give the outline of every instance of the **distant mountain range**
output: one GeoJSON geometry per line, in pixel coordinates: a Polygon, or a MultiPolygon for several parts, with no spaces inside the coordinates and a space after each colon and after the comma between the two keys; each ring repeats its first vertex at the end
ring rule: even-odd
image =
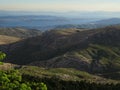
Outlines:
{"type": "Polygon", "coordinates": [[[83,24],[92,22],[97,20],[99,19],[91,18],[93,19],[89,18],[84,18],[86,19],[82,18],[73,18],[61,17],[57,16],[43,15],[37,15],[39,16],[33,15],[26,15],[22,16],[0,16],[0,27],[23,27],[33,29],[35,29],[44,30],[42,31],[52,29],[56,27],[56,26],[70,24],[76,25],[76,24],[80,25],[78,24],[83,24]]]}
{"type": "Polygon", "coordinates": [[[86,29],[84,28],[88,29],[101,28],[108,26],[120,24],[120,18],[109,18],[111,19],[106,19],[100,20],[93,22],[88,23],[79,25],[77,24],[78,25],[74,24],[60,25],[56,26],[55,29],[59,28],[58,29],[62,28],[60,29],[71,28],[82,28],[86,29]]]}
{"type": "Polygon", "coordinates": [[[104,11],[70,11],[66,12],[62,11],[64,12],[54,11],[10,11],[0,10],[0,16],[22,16],[27,15],[25,16],[32,15],[34,16],[39,15],[37,16],[43,15],[47,15],[48,17],[48,15],[52,16],[63,17],[76,18],[74,17],[79,18],[97,18],[102,19],[115,17],[120,18],[120,12],[112,12],[108,11],[110,12],[104,11]]]}
{"type": "Polygon", "coordinates": [[[10,27],[12,28],[19,27],[31,29],[37,29],[43,31],[53,29],[62,28],[60,29],[69,28],[87,28],[85,29],[99,28],[112,25],[120,24],[120,18],[108,18],[110,19],[102,18],[92,18],[94,17],[88,18],[76,17],[72,18],[68,17],[55,16],[47,15],[22,15],[20,16],[16,15],[18,16],[13,15],[9,15],[7,16],[0,16],[0,26],[1,28],[6,27],[10,27]]]}

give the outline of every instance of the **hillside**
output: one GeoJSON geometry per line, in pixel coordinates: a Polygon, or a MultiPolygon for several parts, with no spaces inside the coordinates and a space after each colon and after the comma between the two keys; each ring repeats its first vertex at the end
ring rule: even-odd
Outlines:
{"type": "Polygon", "coordinates": [[[37,30],[27,29],[18,27],[16,28],[0,28],[0,35],[13,36],[13,37],[22,38],[34,37],[40,35],[41,35],[41,31],[37,30]]]}
{"type": "MultiPolygon", "coordinates": [[[[69,90],[78,90],[82,89],[82,90],[86,89],[90,90],[94,88],[96,89],[94,90],[108,90],[112,88],[112,90],[119,90],[120,85],[119,83],[120,81],[118,80],[113,80],[105,78],[95,75],[82,71],[77,70],[70,68],[44,68],[33,66],[23,66],[7,63],[2,64],[4,65],[0,65],[0,75],[1,75],[0,79],[2,80],[1,83],[4,79],[4,83],[0,86],[0,88],[8,88],[4,90],[10,89],[12,85],[14,85],[13,89],[20,89],[19,85],[23,85],[23,89],[25,86],[30,87],[25,90],[42,90],[42,89],[38,89],[39,86],[39,88],[41,87],[43,88],[43,83],[41,86],[41,82],[46,84],[44,84],[48,89],[49,90],[64,90],[62,89],[69,90]],[[6,81],[8,80],[11,82],[8,82],[6,81]],[[22,84],[24,83],[24,85],[22,84]],[[7,77],[7,80],[6,79],[7,77]],[[6,84],[7,83],[7,86],[6,84]],[[29,89],[30,88],[32,89],[29,89]]],[[[47,89],[43,89],[43,90],[47,90],[47,89]]]]}
{"type": "Polygon", "coordinates": [[[99,75],[99,74],[103,76],[104,77],[108,77],[114,79],[120,79],[119,75],[120,75],[119,70],[120,72],[120,52],[119,54],[120,48],[119,49],[120,43],[120,37],[119,39],[120,31],[120,26],[111,26],[109,27],[102,28],[98,29],[90,30],[74,29],[54,30],[44,32],[41,36],[34,37],[23,40],[19,42],[8,45],[3,46],[0,48],[4,47],[4,49],[8,54],[8,58],[7,56],[6,62],[8,62],[25,65],[26,64],[51,68],[74,68],[83,71],[96,74],[99,75]],[[5,49],[6,48],[7,48],[7,52],[5,49]]]}
{"type": "Polygon", "coordinates": [[[21,40],[20,38],[10,36],[0,35],[0,45],[13,43],[21,40]]]}
{"type": "Polygon", "coordinates": [[[27,75],[31,77],[35,77],[33,78],[37,77],[38,79],[42,79],[46,78],[51,79],[49,78],[53,79],[51,78],[67,81],[77,81],[86,80],[90,82],[105,83],[110,83],[115,82],[113,83],[117,83],[120,81],[104,78],[103,78],[99,76],[92,74],[82,71],[77,70],[72,68],[46,68],[34,66],[20,65],[8,63],[3,63],[3,65],[0,65],[0,70],[8,71],[11,70],[17,70],[23,75],[27,75]]]}
{"type": "MultiPolygon", "coordinates": [[[[64,30],[60,31],[59,30],[55,31],[57,30],[53,30],[51,31],[47,31],[40,36],[34,37],[35,38],[30,38],[14,44],[9,45],[8,48],[9,46],[12,47],[8,49],[11,49],[7,51],[11,51],[8,53],[11,53],[10,57],[11,59],[8,60],[12,60],[12,58],[16,58],[16,60],[18,60],[18,61],[13,61],[15,62],[13,63],[23,64],[27,64],[33,61],[41,60],[45,60],[58,56],[67,52],[70,48],[72,49],[71,46],[72,48],[73,46],[73,50],[75,46],[79,46],[80,43],[85,43],[87,42],[83,42],[87,39],[87,35],[90,35],[96,33],[93,31],[87,31],[83,32],[78,30],[74,30],[68,31],[64,30]],[[13,47],[19,47],[17,48],[11,48],[13,47]],[[20,63],[19,60],[21,60],[20,63]],[[23,60],[23,62],[21,61],[23,60]]],[[[85,46],[83,45],[80,46],[80,47],[77,48],[82,48],[85,46]]]]}

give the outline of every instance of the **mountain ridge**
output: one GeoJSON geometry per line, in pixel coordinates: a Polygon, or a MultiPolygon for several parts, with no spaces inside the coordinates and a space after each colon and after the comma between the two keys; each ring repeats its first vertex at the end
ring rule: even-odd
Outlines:
{"type": "Polygon", "coordinates": [[[39,61],[40,64],[36,66],[52,67],[70,67],[85,71],[92,72],[104,72],[108,71],[109,72],[110,64],[110,63],[113,64],[114,69],[111,69],[110,71],[118,71],[119,69],[119,51],[118,53],[120,42],[119,44],[120,39],[119,37],[120,33],[120,29],[119,26],[111,26],[109,27],[91,30],[72,29],[70,30],[53,30],[44,32],[41,36],[33,37],[20,41],[21,42],[11,44],[4,47],[9,47],[9,49],[7,53],[9,53],[7,62],[10,62],[18,64],[27,64],[32,63],[29,65],[36,65],[35,61],[39,61]],[[116,60],[112,61],[108,60],[110,59],[114,59],[114,56],[116,60]],[[94,67],[97,67],[98,70],[94,69],[94,67]],[[116,50],[113,49],[116,48],[116,50]],[[108,53],[111,52],[110,54],[108,53]],[[118,65],[117,63],[118,61],[118,65]]]}
{"type": "Polygon", "coordinates": [[[120,47],[119,49],[120,43],[120,37],[119,39],[120,31],[120,27],[119,25],[117,26],[111,26],[103,28],[87,30],[81,29],[68,29],[52,30],[44,32],[41,35],[34,37],[27,38],[17,42],[11,43],[13,44],[0,45],[0,49],[6,53],[8,55],[5,61],[5,62],[9,62],[15,64],[25,65],[36,66],[47,68],[71,68],[75,69],[96,75],[107,78],[108,77],[111,79],[120,80],[119,74],[120,68],[120,51],[119,53],[120,47]]]}
{"type": "Polygon", "coordinates": [[[28,29],[20,27],[15,27],[17,28],[0,28],[0,35],[12,36],[15,37],[24,39],[25,38],[34,37],[40,35],[41,35],[41,31],[37,30],[28,29]]]}

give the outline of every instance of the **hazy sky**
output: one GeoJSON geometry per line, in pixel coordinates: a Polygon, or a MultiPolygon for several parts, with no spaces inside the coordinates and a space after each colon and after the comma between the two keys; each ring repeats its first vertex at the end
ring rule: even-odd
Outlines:
{"type": "Polygon", "coordinates": [[[40,10],[45,11],[120,11],[120,0],[0,0],[0,10],[23,10],[27,11],[25,10],[40,11],[38,10],[42,11],[40,10]]]}

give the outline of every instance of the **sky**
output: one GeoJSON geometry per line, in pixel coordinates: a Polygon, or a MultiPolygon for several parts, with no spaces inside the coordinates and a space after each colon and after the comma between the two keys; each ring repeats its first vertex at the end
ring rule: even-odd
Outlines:
{"type": "Polygon", "coordinates": [[[120,11],[120,0],[0,0],[0,10],[13,10],[28,11],[120,11]]]}

